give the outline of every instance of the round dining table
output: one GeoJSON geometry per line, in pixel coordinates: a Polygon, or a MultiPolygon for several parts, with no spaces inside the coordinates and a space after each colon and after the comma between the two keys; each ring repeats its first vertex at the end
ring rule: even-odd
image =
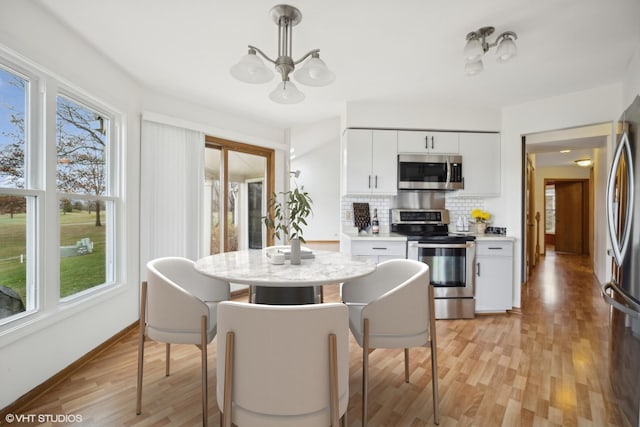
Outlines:
{"type": "Polygon", "coordinates": [[[272,252],[266,249],[249,249],[206,256],[196,261],[195,268],[202,274],[231,283],[244,284],[257,287],[256,298],[253,302],[272,304],[303,304],[315,302],[314,287],[344,282],[371,274],[376,268],[375,263],[335,251],[314,250],[311,257],[302,259],[300,264],[294,265],[288,259],[282,264],[272,264],[272,252]]]}

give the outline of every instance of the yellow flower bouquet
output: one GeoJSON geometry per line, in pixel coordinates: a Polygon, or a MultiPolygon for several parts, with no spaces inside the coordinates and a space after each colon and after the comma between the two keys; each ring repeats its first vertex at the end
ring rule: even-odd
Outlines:
{"type": "Polygon", "coordinates": [[[491,214],[487,212],[480,209],[473,209],[471,212],[471,216],[477,224],[478,223],[488,223],[489,219],[491,218],[491,214]]]}

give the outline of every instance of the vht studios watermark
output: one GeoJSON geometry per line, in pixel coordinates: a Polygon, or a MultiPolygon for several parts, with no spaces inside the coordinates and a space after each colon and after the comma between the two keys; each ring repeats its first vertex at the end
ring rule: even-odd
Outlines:
{"type": "Polygon", "coordinates": [[[17,423],[67,423],[81,423],[84,417],[80,414],[14,414],[10,413],[5,416],[4,420],[6,424],[17,423]]]}

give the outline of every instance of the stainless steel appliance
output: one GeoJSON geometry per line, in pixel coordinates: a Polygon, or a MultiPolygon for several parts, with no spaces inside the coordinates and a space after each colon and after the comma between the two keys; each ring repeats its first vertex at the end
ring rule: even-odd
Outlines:
{"type": "Polygon", "coordinates": [[[474,318],[475,308],[475,237],[448,232],[449,216],[448,211],[444,209],[391,209],[391,232],[407,235],[407,258],[422,261],[430,266],[430,285],[434,288],[435,304],[435,314],[437,319],[474,318]]]}
{"type": "Polygon", "coordinates": [[[398,190],[455,190],[464,188],[464,181],[462,173],[462,156],[456,155],[433,155],[411,154],[400,154],[398,157],[398,190]]]}
{"type": "Polygon", "coordinates": [[[612,306],[609,369],[610,381],[619,407],[631,424],[640,426],[640,227],[640,197],[636,197],[636,187],[640,187],[640,145],[638,129],[640,125],[640,95],[634,101],[622,115],[618,128],[618,140],[607,186],[607,224],[612,244],[610,254],[613,258],[611,281],[602,286],[602,296],[612,306]]]}

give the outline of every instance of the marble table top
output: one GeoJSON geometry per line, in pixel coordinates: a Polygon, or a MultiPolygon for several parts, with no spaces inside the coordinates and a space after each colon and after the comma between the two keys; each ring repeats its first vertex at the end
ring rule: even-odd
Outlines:
{"type": "Polygon", "coordinates": [[[368,260],[363,260],[338,252],[331,251],[313,250],[314,258],[308,259],[302,259],[300,265],[293,265],[287,260],[284,264],[276,265],[270,262],[265,250],[254,249],[216,254],[204,257],[196,261],[195,267],[200,273],[233,283],[261,286],[312,286],[332,284],[338,283],[368,275],[376,269],[375,264],[368,260]]]}

